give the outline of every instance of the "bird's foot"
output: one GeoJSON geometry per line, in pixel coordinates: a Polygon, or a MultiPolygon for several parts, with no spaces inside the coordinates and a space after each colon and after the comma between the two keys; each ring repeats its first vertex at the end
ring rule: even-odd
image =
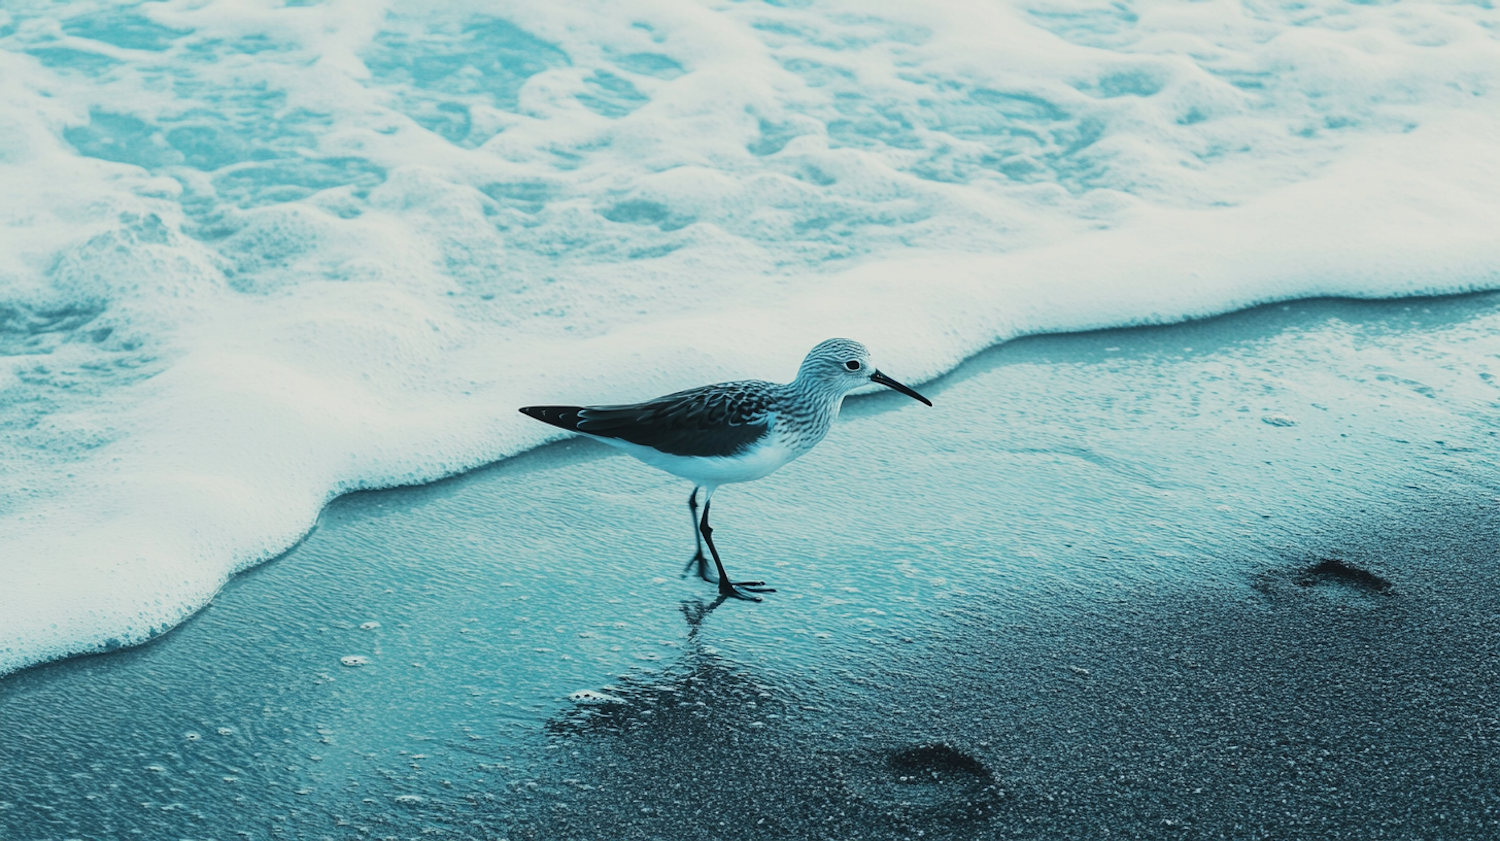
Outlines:
{"type": "Polygon", "coordinates": [[[710,574],[709,560],[700,549],[696,555],[686,563],[681,577],[686,577],[696,567],[698,577],[708,583],[717,583],[717,577],[710,574]]]}
{"type": "Polygon", "coordinates": [[[776,592],[775,588],[765,587],[763,581],[730,582],[721,578],[718,583],[718,589],[721,598],[733,598],[758,602],[763,600],[754,593],[772,593],[776,592]]]}

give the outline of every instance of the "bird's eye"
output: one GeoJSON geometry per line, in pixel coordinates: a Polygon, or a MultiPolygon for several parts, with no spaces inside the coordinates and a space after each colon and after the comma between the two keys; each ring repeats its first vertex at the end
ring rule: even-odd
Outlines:
{"type": "Polygon", "coordinates": [[[851,371],[858,371],[861,367],[860,361],[854,360],[850,360],[845,363],[846,368],[851,371]]]}

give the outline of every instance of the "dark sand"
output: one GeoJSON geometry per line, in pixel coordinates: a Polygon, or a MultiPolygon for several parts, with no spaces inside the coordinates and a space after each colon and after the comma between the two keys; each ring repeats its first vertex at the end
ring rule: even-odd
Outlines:
{"type": "Polygon", "coordinates": [[[1497,478],[1494,467],[1500,298],[1488,295],[1389,303],[1314,301],[1174,327],[1027,339],[990,351],[929,388],[935,411],[890,394],[850,402],[845,423],[817,451],[764,482],[722,490],[714,511],[731,572],[781,587],[765,604],[713,604],[709,586],[676,576],[689,554],[685,486],[589,442],[561,444],[436,485],[344,497],[297,550],[232,582],[208,610],[148,646],[34,668],[0,680],[0,837],[7,841],[78,838],[1163,838],[1492,838],[1498,835],[1497,478]]]}

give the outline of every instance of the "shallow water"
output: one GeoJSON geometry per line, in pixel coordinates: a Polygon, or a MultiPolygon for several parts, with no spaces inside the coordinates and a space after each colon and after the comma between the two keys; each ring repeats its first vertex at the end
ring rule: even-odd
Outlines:
{"type": "MultiPolygon", "coordinates": [[[[1214,714],[1257,686],[1194,695],[1194,678],[1156,674],[1172,648],[1203,637],[1196,659],[1222,659],[1212,677],[1234,686],[1236,634],[1214,615],[1237,612],[1243,628],[1303,634],[1311,616],[1355,624],[1408,622],[1401,633],[1372,636],[1394,650],[1431,643],[1427,615],[1470,616],[1491,565],[1453,549],[1452,535],[1494,502],[1500,296],[1485,295],[1392,302],[1306,301],[1183,325],[1021,339],[986,352],[925,389],[934,409],[890,393],[849,400],[843,421],[815,451],[766,480],[719,491],[715,535],[732,575],[765,578],[780,590],[761,604],[713,604],[711,586],[678,576],[691,551],[685,484],[589,441],[562,442],[433,485],[348,495],[326,507],[314,532],[286,555],[236,578],[192,620],[141,647],[53,663],[0,680],[0,835],[10,841],[74,838],[575,837],[727,837],[769,830],[800,837],[981,836],[1044,824],[1058,837],[1148,818],[1146,832],[1177,785],[1129,753],[1172,743],[1144,722],[1199,715],[1187,742],[1228,750],[1235,727],[1270,707],[1214,714]],[[1101,725],[1082,751],[1030,743],[1088,710],[1101,725]],[[1142,783],[1088,791],[1103,755],[1142,783]],[[1056,688],[1090,680],[1117,693],[1079,706],[1056,688]],[[1418,550],[1379,556],[1369,541],[1397,527],[1418,550]],[[1071,813],[1037,787],[1072,778],[1071,813]],[[1412,500],[1450,509],[1454,522],[1433,518],[1412,500]]],[[[1304,797],[1283,817],[1246,806],[1284,782],[1271,761],[1219,767],[1215,784],[1244,790],[1195,819],[1202,828],[1284,831],[1319,808],[1304,797]]],[[[1417,739],[1414,756],[1440,755],[1423,816],[1475,806],[1457,794],[1489,765],[1421,737],[1433,714],[1421,706],[1397,711],[1376,746],[1417,739]]],[[[1483,649],[1452,665],[1476,701],[1500,660],[1483,649]]],[[[1373,788],[1396,783],[1396,771],[1342,757],[1339,774],[1373,788]]],[[[1277,658],[1279,673],[1313,682],[1330,661],[1277,658]]],[[[1391,692],[1408,698],[1430,678],[1380,667],[1391,692]]],[[[1256,731],[1236,737],[1270,756],[1279,737],[1256,731]]],[[[1299,720],[1289,731],[1311,741],[1333,725],[1299,720]]],[[[1450,838],[1482,827],[1447,824],[1450,838]]]]}

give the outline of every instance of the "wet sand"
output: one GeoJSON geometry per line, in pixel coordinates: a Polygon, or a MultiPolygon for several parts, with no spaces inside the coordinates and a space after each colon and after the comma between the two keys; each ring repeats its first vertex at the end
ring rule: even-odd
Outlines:
{"type": "Polygon", "coordinates": [[[1500,296],[1393,302],[1308,301],[1180,326],[1025,339],[987,352],[925,390],[934,410],[892,394],[851,400],[844,423],[815,452],[772,477],[716,496],[716,535],[732,574],[766,578],[781,590],[762,604],[714,604],[710,586],[677,575],[691,551],[685,485],[589,442],[562,443],[432,486],[351,495],[331,504],[314,534],[287,555],[235,579],[205,612],[147,646],[30,669],[0,680],[0,838],[705,838],[1494,837],[1497,804],[1496,483],[1494,469],[1500,296]]]}

